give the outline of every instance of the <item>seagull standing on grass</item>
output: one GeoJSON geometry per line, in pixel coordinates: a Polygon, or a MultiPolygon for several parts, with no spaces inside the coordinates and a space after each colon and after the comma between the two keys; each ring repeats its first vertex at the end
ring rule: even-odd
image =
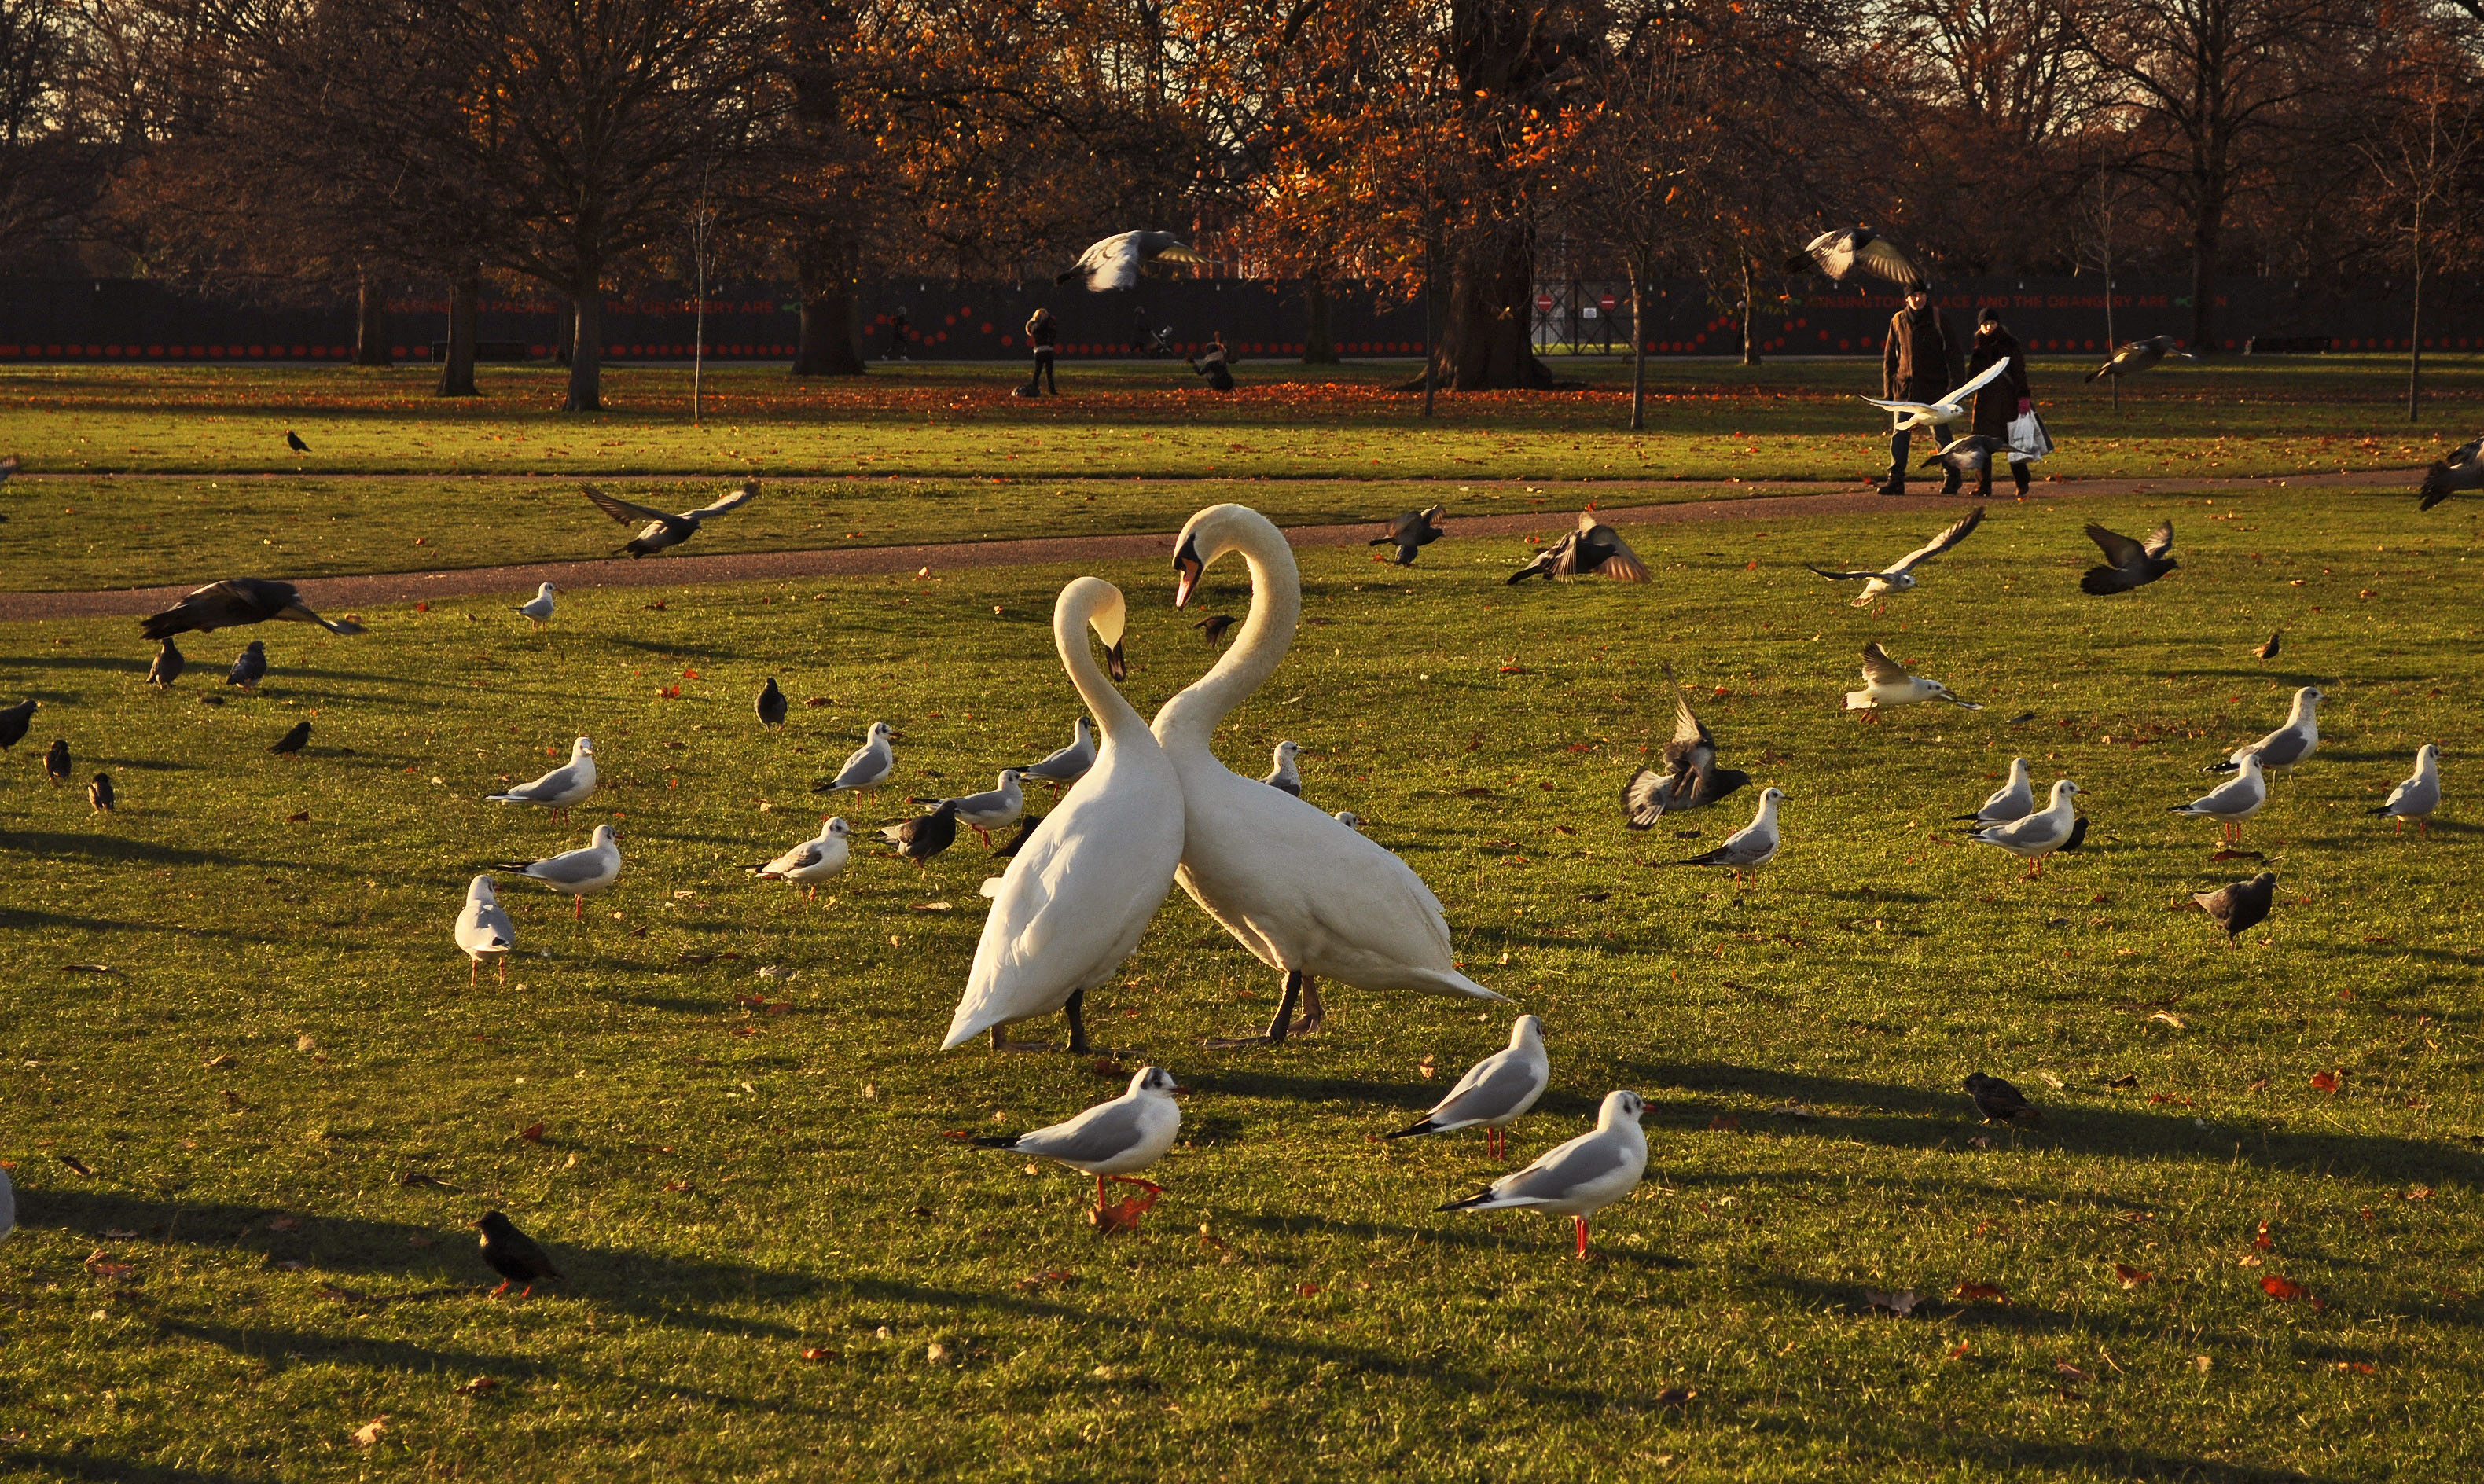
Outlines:
{"type": "Polygon", "coordinates": [[[957,820],[975,831],[988,849],[991,845],[990,831],[1014,823],[1023,814],[1023,799],[1019,769],[1008,769],[1001,771],[992,790],[962,796],[955,799],[957,820]]]}
{"type": "Polygon", "coordinates": [[[2242,822],[2262,808],[2268,796],[2259,755],[2248,750],[2240,754],[2238,775],[2190,803],[2171,807],[2169,813],[2218,820],[2223,827],[2222,841],[2228,850],[2239,845],[2242,822]]]}
{"type": "Polygon", "coordinates": [[[1828,571],[1806,564],[1807,570],[1831,581],[1859,580],[1865,583],[1861,593],[1850,602],[1850,607],[1864,608],[1891,591],[1911,589],[1918,584],[1911,569],[1920,563],[1952,550],[1978,526],[1985,514],[1985,507],[1980,505],[1935,536],[1928,544],[1908,553],[1885,570],[1828,571]]]}
{"type": "Polygon", "coordinates": [[[2418,821],[2419,832],[2428,834],[2428,820],[2441,801],[2441,788],[2438,774],[2439,747],[2427,742],[2417,752],[2413,774],[2394,788],[2384,804],[2370,811],[2373,815],[2394,818],[2396,833],[2402,834],[2404,821],[2412,817],[2418,821]]]}
{"type": "Polygon", "coordinates": [[[1297,763],[1299,748],[1296,742],[1289,740],[1280,742],[1273,750],[1273,770],[1261,781],[1296,797],[1302,796],[1302,787],[1297,763]]]}
{"type": "Polygon", "coordinates": [[[2207,766],[2203,770],[2212,773],[2235,772],[2247,755],[2255,756],[2261,768],[2290,768],[2308,759],[2318,746],[2317,706],[2328,698],[2315,687],[2304,687],[2294,693],[2286,721],[2275,731],[2234,751],[2226,762],[2207,766]]]}
{"type": "Polygon", "coordinates": [[[1753,781],[1746,771],[1715,768],[1715,740],[1688,705],[1668,661],[1662,670],[1677,701],[1675,729],[1663,751],[1664,774],[1641,767],[1625,785],[1622,796],[1626,827],[1640,831],[1654,826],[1669,811],[1685,811],[1707,807],[1753,781]]]}
{"type": "Polygon", "coordinates": [[[506,957],[514,950],[514,927],[504,908],[499,904],[493,879],[489,875],[473,876],[454,930],[455,943],[470,958],[470,989],[476,985],[480,963],[489,958],[497,963],[500,982],[506,985],[506,957]]]}
{"type": "Polygon", "coordinates": [[[529,618],[533,628],[539,630],[553,619],[555,607],[554,597],[558,590],[550,580],[539,584],[538,592],[534,598],[517,607],[515,610],[529,618]]]}
{"type": "Polygon", "coordinates": [[[1167,1069],[1148,1065],[1134,1074],[1124,1094],[1090,1108],[1066,1121],[1014,1136],[975,1139],[976,1147],[997,1148],[1054,1160],[1096,1177],[1096,1215],[1105,1213],[1105,1181],[1140,1186],[1148,1193],[1148,1200],[1128,1211],[1132,1220],[1153,1204],[1163,1188],[1134,1175],[1155,1164],[1172,1147],[1179,1133],[1180,1110],[1174,1096],[1184,1091],[1167,1069]]]}
{"type": "Polygon", "coordinates": [[[485,801],[535,804],[554,811],[554,819],[566,821],[569,809],[591,796],[596,789],[597,775],[593,745],[587,736],[575,739],[569,762],[536,778],[499,794],[484,796],[485,801]]]}
{"type": "Polygon", "coordinates": [[[1051,784],[1056,801],[1065,786],[1075,783],[1094,768],[1097,754],[1095,740],[1087,718],[1082,715],[1074,721],[1072,742],[1037,762],[1019,769],[1021,778],[1039,780],[1051,784]]]}
{"type": "Polygon", "coordinates": [[[1639,1121],[1645,1107],[1636,1093],[1614,1090],[1603,1099],[1596,1129],[1561,1145],[1473,1196],[1441,1204],[1440,1211],[1484,1211],[1529,1208],[1573,1218],[1579,1258],[1588,1254],[1590,1216],[1627,1196],[1640,1182],[1647,1161],[1647,1143],[1639,1121]]]}
{"type": "Polygon", "coordinates": [[[2041,876],[2043,858],[2068,845],[2077,826],[2077,818],[2072,798],[2082,792],[2072,780],[2061,779],[2053,784],[2047,807],[2012,822],[1990,825],[1970,837],[1977,842],[1998,847],[2030,862],[2026,879],[2041,876]]]}
{"type": "Polygon", "coordinates": [[[1975,814],[1955,818],[1970,823],[1974,830],[2019,820],[2034,811],[2034,798],[2028,759],[2016,756],[2012,761],[2008,781],[1985,799],[1975,814]]]}
{"type": "Polygon", "coordinates": [[[886,723],[875,721],[867,732],[864,744],[846,758],[835,777],[814,785],[813,792],[831,793],[851,790],[873,790],[885,782],[893,774],[895,760],[891,740],[895,734],[886,723]]]}
{"type": "Polygon", "coordinates": [[[608,823],[596,826],[590,846],[532,862],[504,862],[495,865],[495,870],[515,872],[574,899],[573,922],[582,922],[583,899],[615,884],[623,867],[615,829],[608,823]]]}
{"type": "Polygon", "coordinates": [[[1782,847],[1778,820],[1778,805],[1790,796],[1772,786],[1762,792],[1755,816],[1750,823],[1726,838],[1718,847],[1700,855],[1666,864],[1707,866],[1731,870],[1737,879],[1744,879],[1746,872],[1754,877],[1758,868],[1770,862],[1782,847]]]}
{"type": "Polygon", "coordinates": [[[1861,652],[1864,689],[1845,693],[1845,709],[1866,711],[1868,720],[1876,720],[1878,708],[1933,700],[1943,701],[1972,711],[1982,711],[1983,705],[1958,699],[1939,681],[1914,675],[1888,656],[1876,640],[1867,644],[1861,652]]]}
{"type": "Polygon", "coordinates": [[[1514,1023],[1506,1048],[1473,1065],[1419,1122],[1384,1136],[1390,1139],[1458,1131],[1480,1126],[1486,1131],[1487,1157],[1498,1160],[1507,1157],[1505,1129],[1531,1109],[1549,1086],[1549,1059],[1542,1039],[1540,1018],[1526,1013],[1514,1023]]]}
{"type": "Polygon", "coordinates": [[[697,533],[705,521],[730,513],[757,498],[761,489],[756,479],[746,481],[739,491],[699,509],[674,514],[611,497],[590,485],[580,486],[582,495],[620,525],[645,523],[642,529],[621,549],[636,559],[687,542],[697,533]]]}
{"type": "Polygon", "coordinates": [[[749,869],[759,878],[788,880],[806,887],[806,900],[816,897],[817,883],[842,872],[850,858],[850,827],[842,818],[829,817],[816,837],[797,846],[766,864],[749,869]]]}

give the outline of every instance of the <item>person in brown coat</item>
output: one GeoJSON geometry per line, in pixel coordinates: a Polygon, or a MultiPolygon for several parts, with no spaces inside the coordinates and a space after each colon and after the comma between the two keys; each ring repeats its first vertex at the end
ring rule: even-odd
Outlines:
{"type": "MultiPolygon", "coordinates": [[[[1968,379],[2005,358],[2009,360],[2008,369],[1978,391],[1973,410],[1973,433],[2009,441],[2009,424],[2018,417],[2033,410],[2032,391],[2026,371],[2024,348],[1988,306],[1981,311],[1966,369],[1968,379]]],[[[2030,483],[2027,464],[2013,460],[2009,466],[2020,496],[2026,495],[2030,483]]]]}
{"type": "MultiPolygon", "coordinates": [[[[1884,399],[1933,402],[1963,382],[1958,352],[1944,315],[1930,306],[1929,285],[1908,286],[1904,307],[1892,318],[1884,347],[1884,399]]],[[[1880,494],[1904,495],[1912,430],[1903,427],[1891,435],[1891,464],[1880,494]]],[[[1962,480],[1952,471],[1944,493],[1954,492],[1962,480]]]]}

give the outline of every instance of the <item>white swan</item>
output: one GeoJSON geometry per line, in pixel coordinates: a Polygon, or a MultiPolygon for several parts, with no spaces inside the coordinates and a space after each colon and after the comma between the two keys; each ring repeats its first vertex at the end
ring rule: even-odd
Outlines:
{"type": "Polygon", "coordinates": [[[1001,877],[964,990],[941,1048],[950,1050],[988,1029],[995,1049],[1034,1049],[1003,1039],[1003,1024],[1066,1010],[1072,1053],[1089,1050],[1081,1012],[1084,990],[1110,978],[1135,949],[1170,890],[1184,848],[1182,784],[1152,732],[1094,661],[1084,632],[1091,626],[1105,642],[1114,679],[1123,672],[1120,645],[1127,616],[1120,590],[1093,577],[1080,577],[1064,588],[1054,609],[1054,636],[1063,663],[1103,734],[1100,753],[1076,789],[1038,824],[1001,877]]]}
{"type": "Polygon", "coordinates": [[[1187,829],[1176,879],[1190,896],[1258,959],[1286,975],[1282,1001],[1263,1040],[1282,1041],[1299,997],[1305,1004],[1304,1031],[1317,1027],[1321,1014],[1311,980],[1326,978],[1365,989],[1411,989],[1496,1001],[1503,998],[1457,972],[1448,928],[1437,898],[1401,859],[1319,809],[1259,780],[1236,775],[1215,758],[1208,743],[1218,724],[1272,673],[1289,647],[1301,613],[1298,570],[1283,534],[1257,512],[1231,503],[1202,510],[1185,526],[1176,547],[1177,607],[1186,606],[1204,568],[1229,553],[1240,553],[1251,570],[1252,607],[1237,636],[1211,671],[1162,706],[1152,727],[1180,779],[1187,829]]]}

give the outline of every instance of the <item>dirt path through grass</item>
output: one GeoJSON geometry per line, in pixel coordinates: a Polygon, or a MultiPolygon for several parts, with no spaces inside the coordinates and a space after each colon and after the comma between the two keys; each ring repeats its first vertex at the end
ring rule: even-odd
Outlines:
{"type": "MultiPolygon", "coordinates": [[[[315,579],[299,583],[313,607],[336,613],[363,606],[526,592],[545,580],[568,589],[669,586],[754,580],[891,575],[918,570],[1002,567],[1134,558],[1164,548],[1171,531],[1153,530],[1126,534],[695,555],[635,561],[617,558],[315,579]]],[[[1604,517],[1620,526],[1660,526],[1947,508],[1962,498],[1930,493],[1887,499],[1843,480],[1836,493],[1822,493],[1829,480],[1730,486],[1764,493],[1666,504],[1607,506],[1604,517]]],[[[2037,485],[2030,498],[2045,499],[2262,490],[2285,486],[2359,488],[2416,482],[2418,471],[2362,471],[2266,477],[2066,480],[2037,485]]],[[[196,583],[111,590],[0,593],[0,623],[143,615],[167,606],[196,583]]],[[[1448,517],[1448,533],[1461,537],[1520,535],[1562,529],[1574,519],[1567,510],[1448,517]]],[[[1379,531],[1374,524],[1288,526],[1287,535],[1297,547],[1339,547],[1365,544],[1379,531]]],[[[1527,488],[1550,492],[1571,487],[1538,480],[1527,488]]],[[[2005,483],[1993,499],[2012,499],[2005,483]]]]}

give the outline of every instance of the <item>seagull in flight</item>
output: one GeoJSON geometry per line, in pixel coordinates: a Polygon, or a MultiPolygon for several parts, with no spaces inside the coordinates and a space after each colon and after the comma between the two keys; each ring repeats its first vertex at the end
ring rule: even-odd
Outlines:
{"type": "Polygon", "coordinates": [[[1911,569],[1920,563],[1950,551],[1974,530],[1984,517],[1985,507],[1980,505],[1932,538],[1929,543],[1905,554],[1886,569],[1833,572],[1805,564],[1815,574],[1832,581],[1860,580],[1866,583],[1861,593],[1849,604],[1854,608],[1866,607],[1889,592],[1911,589],[1918,584],[1911,569]]]}
{"type": "Polygon", "coordinates": [[[1202,264],[1208,260],[1171,232],[1156,230],[1133,230],[1102,238],[1088,247],[1071,267],[1056,276],[1057,284],[1083,279],[1089,291],[1099,292],[1136,287],[1142,272],[1159,263],[1202,264]]]}
{"type": "Polygon", "coordinates": [[[1861,399],[1891,413],[1896,419],[1894,429],[1903,431],[1917,426],[1932,426],[1968,420],[1970,416],[1968,403],[1982,388],[2004,373],[2013,358],[2003,357],[1962,385],[1932,403],[1901,400],[1886,400],[1865,397],[1861,399]]]}
{"type": "Polygon", "coordinates": [[[600,509],[624,526],[644,521],[645,526],[623,549],[636,559],[687,542],[697,533],[705,521],[733,511],[756,499],[761,489],[756,479],[745,482],[739,491],[699,509],[674,514],[611,497],[589,485],[581,486],[581,493],[600,509]]]}
{"type": "Polygon", "coordinates": [[[1872,641],[1861,652],[1864,689],[1845,693],[1845,710],[1861,710],[1871,714],[1866,719],[1876,719],[1877,708],[1938,699],[1975,712],[1984,709],[1981,704],[1964,701],[1949,691],[1942,682],[1912,674],[1885,653],[1877,641],[1872,641]]]}
{"type": "Polygon", "coordinates": [[[1850,229],[1825,231],[1808,243],[1803,253],[1787,258],[1784,269],[1790,273],[1801,273],[1815,268],[1833,281],[1848,282],[1859,272],[1908,287],[1923,283],[1921,271],[1892,244],[1860,225],[1850,229]]]}

